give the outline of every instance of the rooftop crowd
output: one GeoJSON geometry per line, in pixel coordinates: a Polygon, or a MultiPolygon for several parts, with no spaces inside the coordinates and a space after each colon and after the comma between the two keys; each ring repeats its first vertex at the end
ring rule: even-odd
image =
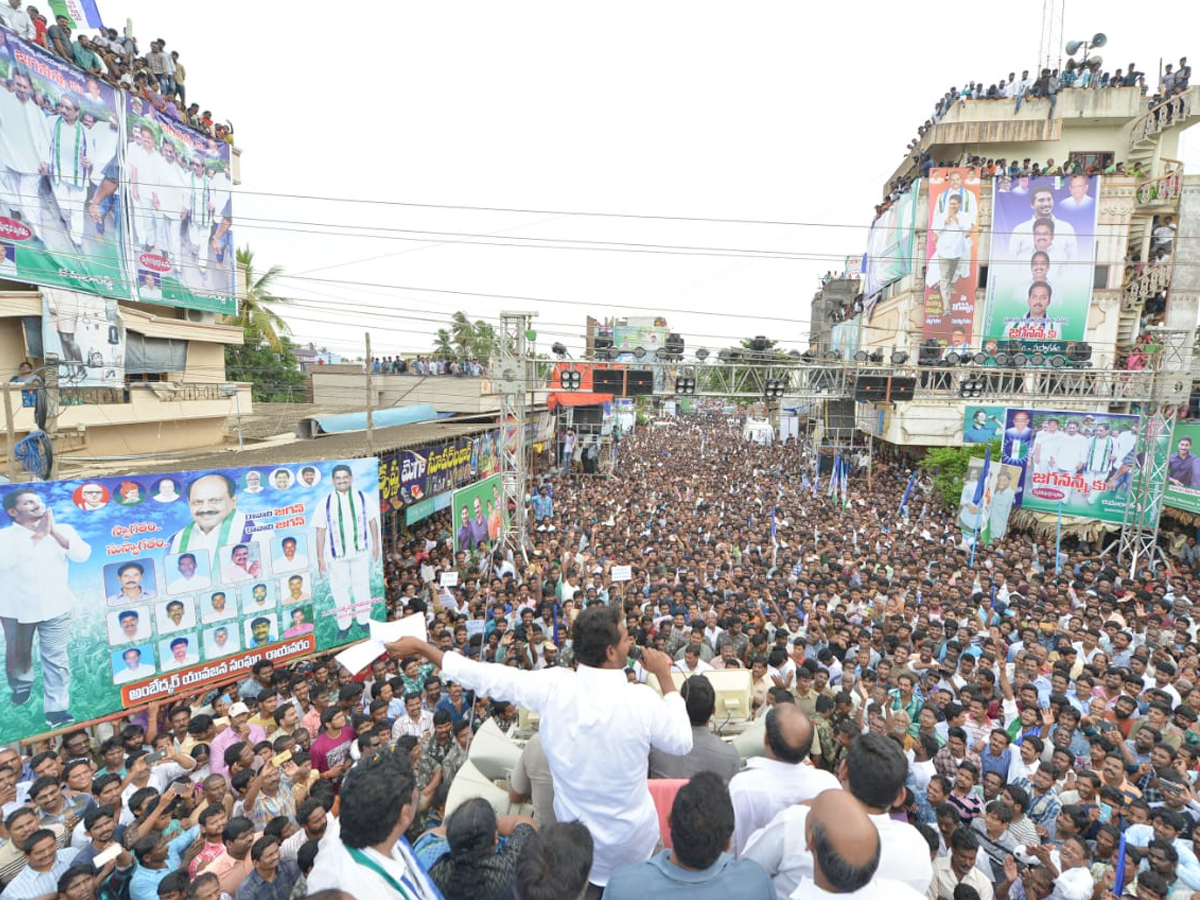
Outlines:
{"type": "Polygon", "coordinates": [[[388,551],[385,571],[390,615],[427,617],[428,643],[405,637],[357,677],[324,657],[281,667],[262,660],[244,680],[153,707],[128,718],[0,754],[5,841],[0,847],[2,900],[356,898],[645,897],[819,898],[829,894],[938,900],[1114,900],[1187,900],[1200,886],[1195,830],[1200,658],[1191,611],[1200,551],[1190,538],[1170,566],[1123,576],[1112,559],[1012,532],[970,558],[956,521],[919,478],[901,511],[909,474],[885,459],[865,456],[844,497],[831,496],[808,447],[742,444],[732,426],[713,420],[624,436],[612,478],[587,478],[564,467],[538,485],[530,504],[528,557],[454,555],[446,513],[419,522],[388,551]],[[497,816],[484,800],[466,800],[444,818],[445,798],[484,722],[514,734],[519,720],[516,703],[541,713],[540,729],[508,779],[511,799],[529,798],[533,818],[497,816]],[[709,727],[726,725],[704,671],[749,668],[760,754],[745,761],[709,727]],[[458,586],[429,591],[423,570],[459,572],[458,586]],[[669,823],[661,828],[648,786],[668,795],[669,823]],[[667,688],[662,698],[638,684],[652,674],[667,688]],[[675,691],[670,671],[687,676],[675,691]]]}
{"type": "Polygon", "coordinates": [[[93,35],[73,33],[68,16],[58,15],[50,19],[34,5],[23,5],[22,0],[0,0],[0,26],[29,42],[37,45],[69,64],[96,77],[113,88],[129,92],[161,112],[179,121],[184,122],[216,139],[232,144],[234,137],[232,123],[215,121],[210,110],[202,110],[198,102],[187,103],[186,69],[177,50],[168,51],[166,43],[161,37],[150,42],[148,51],[141,49],[135,36],[121,34],[116,28],[101,28],[93,35]]]}
{"type": "Polygon", "coordinates": [[[407,359],[399,355],[372,358],[372,374],[452,375],[460,375],[476,377],[487,376],[488,367],[475,358],[453,359],[420,355],[407,359]]]}

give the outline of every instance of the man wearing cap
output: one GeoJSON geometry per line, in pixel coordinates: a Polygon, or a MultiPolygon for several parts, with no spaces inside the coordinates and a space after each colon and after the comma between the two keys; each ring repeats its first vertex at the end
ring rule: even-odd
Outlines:
{"type": "Polygon", "coordinates": [[[75,600],[69,585],[69,562],[82,563],[90,557],[91,548],[70,525],[58,523],[34,487],[16,487],[3,497],[3,508],[13,524],[0,531],[0,617],[5,641],[6,673],[14,707],[29,701],[34,680],[32,642],[38,636],[43,674],[44,709],[47,721],[53,728],[74,721],[69,713],[70,661],[67,646],[75,600]]]}
{"type": "Polygon", "coordinates": [[[138,562],[127,562],[117,570],[118,590],[108,597],[108,602],[110,606],[130,605],[156,599],[156,592],[145,590],[142,586],[146,566],[138,562]]]}
{"type": "Polygon", "coordinates": [[[249,723],[250,711],[246,703],[240,701],[233,704],[229,709],[230,726],[216,736],[210,744],[210,768],[213,774],[227,775],[228,765],[224,760],[225,749],[238,743],[247,743],[253,746],[267,739],[263,728],[249,723]]]}

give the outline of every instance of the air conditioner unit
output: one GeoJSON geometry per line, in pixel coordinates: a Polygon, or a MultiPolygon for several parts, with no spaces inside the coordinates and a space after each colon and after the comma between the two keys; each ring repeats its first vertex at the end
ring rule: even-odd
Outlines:
{"type": "Polygon", "coordinates": [[[192,309],[186,309],[185,312],[187,320],[195,323],[206,324],[211,324],[215,323],[215,314],[209,311],[192,309]]]}

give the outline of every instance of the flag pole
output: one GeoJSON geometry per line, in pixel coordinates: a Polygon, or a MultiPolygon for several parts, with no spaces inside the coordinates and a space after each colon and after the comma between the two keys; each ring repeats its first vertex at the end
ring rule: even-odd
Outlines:
{"type": "Polygon", "coordinates": [[[1060,556],[1061,550],[1062,528],[1062,522],[1063,502],[1060,498],[1058,505],[1055,562],[1055,574],[1058,575],[1061,569],[1061,560],[1060,556]]]}

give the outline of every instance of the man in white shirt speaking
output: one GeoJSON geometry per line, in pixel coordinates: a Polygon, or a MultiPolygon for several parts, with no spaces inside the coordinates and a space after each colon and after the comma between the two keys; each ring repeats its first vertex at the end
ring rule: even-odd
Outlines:
{"type": "Polygon", "coordinates": [[[392,657],[424,656],[443,670],[445,677],[488,697],[503,697],[540,714],[542,742],[555,784],[554,809],[559,822],[578,820],[588,827],[596,843],[590,883],[603,887],[618,866],[648,861],[660,840],[657,814],[647,786],[647,761],[651,747],[673,755],[684,755],[692,749],[692,731],[685,704],[675,689],[670,673],[672,661],[667,654],[648,648],[640,650],[642,667],[656,676],[664,692],[661,699],[645,686],[627,682],[624,670],[632,643],[618,606],[591,605],[580,614],[572,629],[572,644],[578,667],[574,672],[562,666],[527,672],[503,665],[478,663],[458,654],[446,653],[424,641],[407,637],[386,646],[392,657]]]}

